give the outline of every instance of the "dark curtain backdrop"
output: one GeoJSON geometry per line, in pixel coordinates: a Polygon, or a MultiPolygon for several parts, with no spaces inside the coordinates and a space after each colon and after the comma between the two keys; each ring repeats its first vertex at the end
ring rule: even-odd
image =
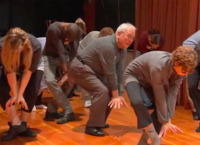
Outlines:
{"type": "MultiPolygon", "coordinates": [[[[172,52],[176,47],[181,45],[184,40],[200,28],[200,1],[198,0],[136,0],[136,21],[135,19],[137,29],[137,33],[135,45],[137,45],[137,41],[138,37],[142,31],[151,29],[152,28],[156,28],[160,30],[162,35],[164,39],[164,43],[163,50],[164,51],[172,52]]],[[[181,90],[179,94],[178,103],[186,107],[190,107],[187,105],[189,104],[187,99],[186,92],[185,81],[181,87],[181,90]]]]}

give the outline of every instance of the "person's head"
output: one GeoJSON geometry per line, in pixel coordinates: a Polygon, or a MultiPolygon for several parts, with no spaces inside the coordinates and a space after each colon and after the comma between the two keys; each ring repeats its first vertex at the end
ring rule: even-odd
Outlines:
{"type": "Polygon", "coordinates": [[[8,73],[17,71],[20,65],[23,65],[25,71],[29,69],[31,65],[33,52],[31,43],[29,38],[26,32],[23,30],[17,27],[9,30],[5,37],[5,38],[1,54],[2,62],[5,68],[5,71],[8,73]]]}
{"type": "Polygon", "coordinates": [[[105,27],[101,29],[98,37],[104,37],[105,36],[114,34],[114,30],[110,27],[105,27]]]}
{"type": "Polygon", "coordinates": [[[131,45],[135,38],[135,32],[136,30],[135,26],[131,25],[133,24],[128,23],[124,23],[120,25],[117,29],[115,33],[116,33],[116,38],[117,46],[121,49],[126,49],[131,45]]]}
{"type": "Polygon", "coordinates": [[[172,52],[172,56],[171,58],[173,62],[174,66],[174,70],[176,71],[178,75],[185,76],[193,72],[195,68],[197,65],[197,54],[195,50],[189,46],[180,46],[172,52]]]}
{"type": "Polygon", "coordinates": [[[65,40],[66,38],[68,42],[75,41],[75,40],[79,40],[81,37],[81,30],[77,24],[73,23],[69,23],[65,29],[65,40]]]}
{"type": "Polygon", "coordinates": [[[160,47],[160,46],[162,42],[162,37],[159,30],[155,29],[152,29],[148,31],[148,39],[149,43],[151,46],[151,48],[156,49],[159,47],[160,47]]]}
{"type": "Polygon", "coordinates": [[[82,31],[84,33],[81,35],[85,36],[86,34],[86,25],[84,21],[80,18],[77,18],[75,22],[76,26],[77,24],[82,31]]]}

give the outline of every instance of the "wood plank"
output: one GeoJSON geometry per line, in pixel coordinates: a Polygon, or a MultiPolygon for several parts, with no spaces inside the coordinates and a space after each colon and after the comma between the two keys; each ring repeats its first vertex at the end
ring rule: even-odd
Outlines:
{"type": "MultiPolygon", "coordinates": [[[[75,113],[75,117],[76,121],[71,122],[61,125],[56,124],[56,122],[47,122],[43,120],[45,110],[39,109],[32,113],[30,117],[29,122],[30,127],[34,129],[38,134],[37,138],[33,139],[32,138],[18,137],[12,141],[8,142],[1,142],[0,140],[0,145],[81,145],[136,145],[141,135],[141,131],[136,128],[137,121],[133,110],[131,107],[127,108],[124,107],[120,109],[114,109],[111,113],[108,119],[107,123],[111,124],[109,129],[104,129],[107,135],[104,137],[96,137],[88,135],[84,133],[85,125],[88,118],[89,113],[89,109],[83,107],[84,102],[81,97],[73,97],[70,102],[71,102],[75,113]]],[[[197,121],[192,121],[191,110],[186,110],[180,106],[176,106],[175,116],[172,121],[176,125],[180,127],[185,133],[179,134],[175,134],[173,135],[169,133],[162,141],[162,145],[198,145],[200,142],[200,133],[196,133],[195,130],[200,123],[197,121]]],[[[0,137],[2,137],[8,129],[7,121],[7,117],[4,111],[0,110],[0,137]]],[[[45,99],[49,99],[49,97],[45,97],[45,99]]],[[[130,104],[126,96],[126,99],[130,105],[130,104]]]]}

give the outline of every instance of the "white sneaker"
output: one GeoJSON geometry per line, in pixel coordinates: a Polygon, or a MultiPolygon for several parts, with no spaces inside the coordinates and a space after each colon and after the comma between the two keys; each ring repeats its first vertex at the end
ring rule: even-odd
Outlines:
{"type": "Polygon", "coordinates": [[[86,108],[90,107],[91,105],[91,100],[86,100],[84,106],[86,108]]]}
{"type": "Polygon", "coordinates": [[[36,105],[36,108],[39,109],[45,109],[46,110],[47,108],[48,107],[42,104],[40,105],[36,105]]]}
{"type": "Polygon", "coordinates": [[[36,111],[36,107],[35,104],[32,110],[32,111],[36,111]]]}

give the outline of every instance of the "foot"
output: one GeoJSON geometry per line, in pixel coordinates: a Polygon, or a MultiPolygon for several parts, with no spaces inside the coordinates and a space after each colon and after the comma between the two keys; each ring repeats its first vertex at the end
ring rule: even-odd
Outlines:
{"type": "Polygon", "coordinates": [[[97,127],[100,128],[109,128],[111,126],[108,124],[106,124],[102,127],[97,127]]]}
{"type": "Polygon", "coordinates": [[[19,136],[28,137],[36,137],[37,135],[37,133],[32,130],[30,130],[32,129],[28,127],[26,122],[22,122],[23,125],[26,126],[27,129],[23,132],[19,134],[19,136]]]}
{"type": "Polygon", "coordinates": [[[55,121],[53,120],[58,119],[64,116],[64,115],[58,112],[51,113],[46,111],[46,114],[44,120],[47,121],[55,121]]]}
{"type": "Polygon", "coordinates": [[[74,113],[73,112],[68,114],[67,114],[62,117],[63,118],[58,119],[57,124],[62,124],[66,123],[70,121],[74,121],[75,120],[74,117],[74,113]]]}
{"type": "Polygon", "coordinates": [[[1,140],[4,141],[9,141],[13,140],[16,136],[25,131],[26,131],[27,128],[21,123],[22,124],[18,125],[10,126],[10,128],[7,135],[2,137],[1,140]]]}
{"type": "Polygon", "coordinates": [[[140,139],[137,145],[149,145],[151,144],[148,144],[148,140],[149,138],[145,131],[144,131],[141,137],[140,138],[140,139]]]}
{"type": "Polygon", "coordinates": [[[200,132],[200,125],[196,130],[196,132],[200,132]]]}
{"type": "Polygon", "coordinates": [[[39,104],[41,105],[36,105],[36,109],[45,109],[46,111],[47,108],[48,107],[43,104],[39,104]]]}
{"type": "Polygon", "coordinates": [[[192,111],[192,115],[194,120],[200,120],[199,116],[198,116],[197,112],[192,111]]]}
{"type": "Polygon", "coordinates": [[[86,100],[84,104],[84,107],[87,108],[91,106],[91,100],[86,100]]]}
{"type": "Polygon", "coordinates": [[[102,137],[103,136],[105,136],[105,133],[98,127],[90,127],[86,126],[85,133],[90,135],[102,137]]]}
{"type": "Polygon", "coordinates": [[[35,104],[32,110],[32,111],[36,111],[36,107],[35,104]]]}

